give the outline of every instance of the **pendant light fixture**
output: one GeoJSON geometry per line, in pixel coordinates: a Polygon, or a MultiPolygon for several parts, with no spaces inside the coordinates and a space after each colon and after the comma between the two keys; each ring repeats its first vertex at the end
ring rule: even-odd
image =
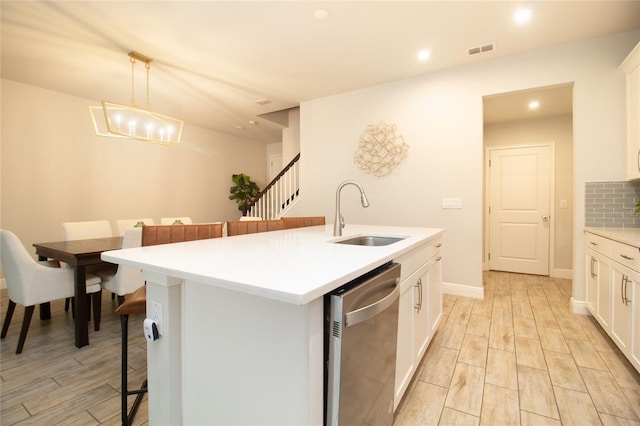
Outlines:
{"type": "Polygon", "coordinates": [[[149,95],[149,75],[152,59],[137,52],[133,51],[128,54],[132,66],[131,75],[131,105],[125,105],[102,100],[102,108],[95,106],[89,108],[97,135],[125,138],[157,143],[165,145],[176,144],[180,142],[183,124],[182,120],[153,112],[150,108],[149,95]],[[146,103],[145,108],[138,108],[135,103],[134,80],[134,73],[136,61],[145,62],[146,70],[146,103]]]}

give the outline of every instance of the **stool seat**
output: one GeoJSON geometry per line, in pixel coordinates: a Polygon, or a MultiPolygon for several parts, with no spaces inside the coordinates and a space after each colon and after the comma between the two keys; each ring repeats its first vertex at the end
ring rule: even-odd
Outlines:
{"type": "Polygon", "coordinates": [[[142,286],[133,293],[127,297],[125,301],[115,310],[121,315],[125,315],[146,314],[146,286],[142,286]]]}

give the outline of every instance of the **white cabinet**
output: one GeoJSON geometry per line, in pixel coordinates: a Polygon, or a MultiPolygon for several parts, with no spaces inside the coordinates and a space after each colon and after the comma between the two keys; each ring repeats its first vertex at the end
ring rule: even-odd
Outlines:
{"type": "Polygon", "coordinates": [[[586,276],[587,280],[586,293],[587,308],[600,324],[607,332],[610,328],[611,314],[611,286],[610,265],[611,261],[609,260],[611,241],[595,234],[587,233],[585,237],[586,241],[586,276]]]}
{"type": "Polygon", "coordinates": [[[633,285],[631,298],[632,312],[632,344],[630,354],[631,363],[640,371],[640,281],[634,280],[633,285]]]}
{"type": "Polygon", "coordinates": [[[427,244],[396,260],[401,266],[400,300],[396,362],[396,368],[394,410],[400,402],[439,324],[442,314],[442,291],[441,268],[442,258],[440,254],[441,240],[428,241],[427,244]]]}
{"type": "Polygon", "coordinates": [[[585,234],[586,246],[586,291],[587,307],[625,356],[629,359],[636,369],[640,372],[640,299],[639,293],[640,283],[640,248],[588,232],[585,234]]]}
{"type": "Polygon", "coordinates": [[[631,52],[619,67],[625,72],[626,84],[626,120],[627,142],[627,179],[640,179],[640,42],[631,52]]]}
{"type": "Polygon", "coordinates": [[[631,294],[634,283],[640,282],[638,279],[638,274],[628,268],[613,261],[612,266],[612,310],[611,331],[610,335],[622,352],[626,354],[630,352],[631,344],[632,313],[631,306],[631,294]]]}

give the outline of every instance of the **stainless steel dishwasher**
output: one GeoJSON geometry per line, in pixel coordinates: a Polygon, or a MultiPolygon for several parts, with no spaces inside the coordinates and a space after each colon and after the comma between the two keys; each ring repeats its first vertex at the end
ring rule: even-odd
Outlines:
{"type": "Polygon", "coordinates": [[[393,421],[393,407],[399,300],[400,264],[390,262],[339,288],[325,297],[325,399],[326,410],[325,423],[330,426],[377,425],[391,425],[393,421]]]}

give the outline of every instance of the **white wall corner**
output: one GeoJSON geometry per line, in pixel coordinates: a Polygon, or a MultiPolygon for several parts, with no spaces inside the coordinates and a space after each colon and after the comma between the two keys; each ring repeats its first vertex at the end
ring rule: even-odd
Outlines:
{"type": "Polygon", "coordinates": [[[442,287],[443,289],[443,293],[457,296],[468,297],[478,299],[484,299],[484,288],[466,285],[458,284],[443,282],[442,287]]]}
{"type": "Polygon", "coordinates": [[[590,315],[586,305],[586,302],[577,300],[572,297],[570,302],[571,304],[571,308],[573,313],[577,314],[586,315],[590,315]]]}

